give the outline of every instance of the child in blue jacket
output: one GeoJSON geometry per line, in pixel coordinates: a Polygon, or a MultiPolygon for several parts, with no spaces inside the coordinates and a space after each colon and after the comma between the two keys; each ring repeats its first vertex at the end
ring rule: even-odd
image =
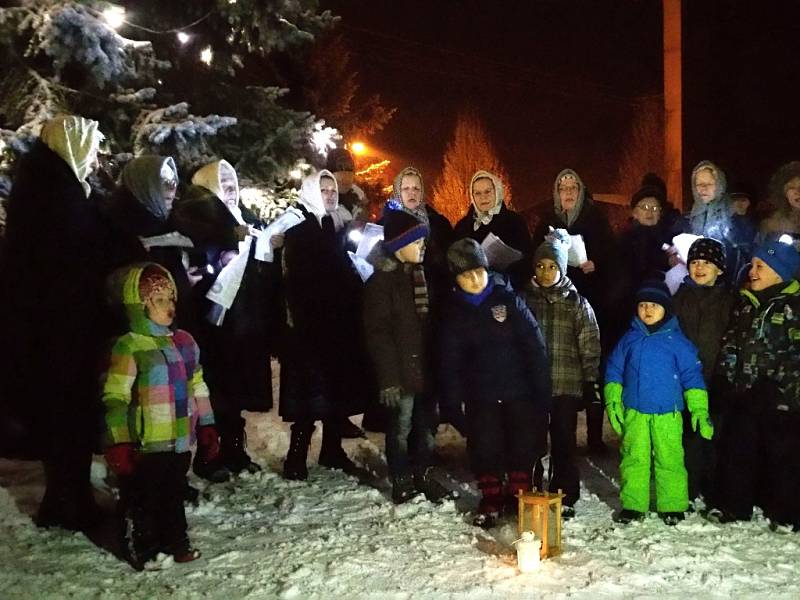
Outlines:
{"type": "Polygon", "coordinates": [[[636,294],[637,312],[628,331],[617,344],[607,363],[604,392],[609,420],[615,431],[622,437],[620,470],[622,483],[620,493],[622,510],[614,519],[621,524],[643,519],[650,506],[650,476],[651,454],[654,460],[658,514],[667,525],[675,525],[683,518],[689,502],[687,474],[682,443],[684,398],[691,417],[692,428],[709,440],[714,433],[708,417],[708,397],[696,348],[683,334],[673,313],[672,299],[666,285],[662,281],[647,280],[636,294]]]}

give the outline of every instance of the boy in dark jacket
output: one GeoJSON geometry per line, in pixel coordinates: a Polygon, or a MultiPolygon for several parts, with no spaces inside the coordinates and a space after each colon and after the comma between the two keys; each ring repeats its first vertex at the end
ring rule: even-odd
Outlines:
{"type": "Polygon", "coordinates": [[[439,502],[449,492],[431,476],[432,453],[435,443],[434,434],[437,423],[436,406],[430,393],[427,369],[428,331],[430,326],[429,293],[422,262],[425,240],[429,233],[428,227],[408,212],[389,209],[384,216],[384,241],[374,247],[368,259],[375,269],[365,288],[363,317],[368,351],[375,368],[380,390],[379,401],[389,414],[386,447],[387,462],[393,485],[392,498],[396,504],[404,503],[422,491],[430,501],[439,502]]]}
{"type": "Polygon", "coordinates": [[[583,408],[583,398],[596,393],[601,351],[599,329],[592,306],[578,292],[566,274],[570,237],[564,229],[557,229],[535,251],[533,260],[534,276],[525,288],[525,297],[540,325],[546,341],[551,373],[553,401],[549,427],[551,448],[552,474],[549,487],[551,491],[561,489],[565,493],[562,514],[566,519],[574,515],[574,505],[580,494],[579,475],[575,459],[577,412],[583,408]]]}
{"type": "Polygon", "coordinates": [[[503,479],[507,476],[505,493],[508,498],[530,489],[534,462],[543,452],[551,400],[551,388],[548,362],[543,338],[535,319],[522,299],[501,278],[489,275],[486,254],[475,240],[465,238],[454,243],[447,252],[448,264],[457,284],[444,315],[440,343],[440,372],[443,404],[454,412],[460,409],[462,401],[466,409],[467,445],[472,468],[482,495],[474,524],[483,527],[492,527],[504,504],[503,479]]]}
{"type": "Polygon", "coordinates": [[[606,369],[604,390],[609,421],[614,429],[622,438],[620,471],[622,483],[620,493],[622,510],[614,519],[622,523],[643,519],[650,506],[650,482],[651,456],[654,460],[658,513],[667,525],[675,525],[683,518],[688,506],[687,474],[685,469],[682,441],[684,397],[692,418],[692,427],[706,439],[712,438],[713,428],[708,418],[708,401],[697,351],[681,331],[673,312],[672,301],[668,288],[662,281],[645,281],[636,294],[637,314],[633,319],[630,330],[624,335],[610,355],[606,369]]]}
{"type": "MultiPolygon", "coordinates": [[[[710,238],[700,238],[693,243],[688,252],[688,264],[689,274],[673,298],[675,314],[682,330],[690,341],[697,347],[706,387],[709,391],[709,412],[714,423],[717,434],[715,442],[721,437],[721,417],[714,401],[716,390],[712,389],[713,376],[723,335],[727,329],[731,311],[734,303],[734,296],[723,278],[726,259],[724,246],[720,241],[710,238]]],[[[713,503],[713,467],[714,459],[713,444],[689,428],[691,415],[684,410],[684,441],[685,463],[688,475],[689,500],[694,501],[701,493],[707,507],[713,503]]]]}
{"type": "Polygon", "coordinates": [[[753,262],[749,273],[750,289],[741,289],[741,299],[732,314],[730,327],[722,341],[719,364],[720,373],[730,387],[721,403],[725,418],[718,477],[719,489],[719,508],[709,512],[709,518],[719,522],[751,519],[753,505],[760,502],[772,529],[792,528],[800,531],[800,373],[800,285],[793,275],[800,266],[800,256],[792,245],[772,240],[759,246],[753,251],[753,262]]]}

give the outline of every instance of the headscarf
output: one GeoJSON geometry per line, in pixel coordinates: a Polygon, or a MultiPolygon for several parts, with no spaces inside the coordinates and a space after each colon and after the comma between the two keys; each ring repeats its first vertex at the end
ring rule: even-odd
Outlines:
{"type": "Polygon", "coordinates": [[[192,177],[192,183],[205,188],[214,193],[225,205],[234,217],[239,225],[245,225],[239,205],[239,190],[238,177],[234,168],[227,160],[220,160],[208,164],[199,169],[192,177]],[[236,185],[236,202],[232,205],[228,205],[224,200],[224,194],[222,184],[222,174],[223,170],[229,170],[236,185]]]}
{"type": "Polygon", "coordinates": [[[730,199],[726,194],[727,181],[724,172],[716,165],[710,161],[704,160],[697,164],[692,172],[691,183],[694,202],[689,217],[692,233],[723,240],[728,238],[731,225],[731,214],[730,199]],[[711,172],[716,182],[715,196],[707,204],[699,197],[695,185],[697,174],[702,170],[707,170],[711,172]]]}
{"type": "Polygon", "coordinates": [[[561,171],[557,176],[554,183],[553,192],[554,207],[556,215],[562,218],[568,228],[571,226],[580,214],[585,198],[585,186],[577,173],[573,169],[567,168],[561,171]],[[566,212],[566,218],[563,218],[564,211],[563,211],[558,190],[559,183],[565,178],[569,179],[571,178],[575,180],[579,188],[577,200],[573,209],[566,212]]]}
{"type": "Polygon", "coordinates": [[[496,214],[500,212],[502,208],[504,200],[504,189],[501,181],[497,176],[487,171],[482,170],[478,170],[471,178],[469,186],[469,194],[474,210],[474,220],[473,227],[476,232],[482,225],[488,225],[496,214]],[[488,179],[492,181],[495,193],[495,204],[488,212],[481,212],[479,209],[472,192],[473,184],[479,179],[488,179]]]}
{"type": "Polygon", "coordinates": [[[427,227],[430,228],[429,217],[425,205],[425,190],[422,175],[420,171],[414,167],[409,166],[402,169],[395,177],[393,183],[393,191],[392,196],[396,203],[392,203],[392,208],[401,210],[415,217],[427,227]],[[419,205],[414,209],[409,209],[403,204],[401,195],[402,179],[406,176],[414,176],[419,177],[421,193],[421,199],[419,205]]]}
{"type": "Polygon", "coordinates": [[[44,124],[40,133],[40,137],[43,143],[67,163],[76,176],[87,197],[91,194],[91,188],[86,180],[92,169],[97,149],[104,136],[98,129],[98,122],[75,115],[60,115],[49,120],[44,124]]]}
{"type": "Polygon", "coordinates": [[[347,222],[352,221],[352,216],[346,208],[338,204],[338,185],[332,173],[325,168],[317,172],[313,172],[304,178],[302,182],[299,201],[305,207],[307,211],[315,216],[321,225],[323,217],[329,216],[333,221],[336,231],[341,230],[347,222]],[[323,203],[320,186],[320,179],[323,177],[328,177],[333,180],[337,190],[337,198],[335,208],[330,211],[326,210],[323,203]]]}
{"type": "Polygon", "coordinates": [[[162,184],[166,170],[170,170],[176,181],[178,177],[177,169],[173,158],[154,155],[144,155],[132,159],[124,168],[121,175],[121,182],[147,210],[161,221],[167,221],[169,210],[163,197],[162,184]]]}

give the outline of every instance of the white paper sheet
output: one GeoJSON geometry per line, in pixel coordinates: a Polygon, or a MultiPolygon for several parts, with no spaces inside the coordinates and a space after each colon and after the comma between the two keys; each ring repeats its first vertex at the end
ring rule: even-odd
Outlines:
{"type": "Polygon", "coordinates": [[[366,282],[371,277],[374,272],[374,267],[363,257],[359,256],[351,251],[348,251],[348,255],[362,280],[362,282],[366,282]]]}
{"type": "Polygon", "coordinates": [[[192,240],[176,231],[165,234],[147,237],[138,237],[144,248],[148,250],[153,247],[170,247],[193,248],[192,240]]]}
{"type": "Polygon", "coordinates": [[[571,244],[568,251],[568,266],[577,267],[587,262],[588,258],[584,240],[581,234],[576,235],[570,235],[571,244]]]}
{"type": "Polygon", "coordinates": [[[362,258],[366,258],[376,243],[384,239],[384,227],[373,223],[367,223],[364,228],[356,250],[355,255],[362,258]]]}
{"type": "Polygon", "coordinates": [[[679,263],[667,271],[665,275],[665,282],[670,291],[671,294],[674,295],[688,274],[687,266],[683,263],[679,263]]]}
{"type": "Polygon", "coordinates": [[[245,240],[239,243],[239,254],[234,258],[221,270],[214,283],[206,294],[206,298],[226,309],[230,309],[232,305],[240,286],[247,264],[251,246],[253,241],[253,236],[247,236],[245,240]]]}
{"type": "Polygon", "coordinates": [[[256,249],[254,254],[254,258],[259,261],[272,263],[274,260],[274,253],[270,241],[274,235],[282,234],[289,229],[305,220],[303,213],[298,209],[290,206],[283,214],[270,224],[256,236],[256,249]]]}
{"type": "Polygon", "coordinates": [[[508,268],[508,266],[521,259],[523,255],[520,251],[509,246],[493,233],[491,231],[484,239],[481,245],[485,252],[490,266],[498,270],[502,271],[508,268]]]}

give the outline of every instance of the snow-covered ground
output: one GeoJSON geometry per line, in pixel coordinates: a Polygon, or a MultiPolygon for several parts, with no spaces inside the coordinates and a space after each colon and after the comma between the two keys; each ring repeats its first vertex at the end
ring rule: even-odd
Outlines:
{"type": "MultiPolygon", "coordinates": [[[[470,525],[469,513],[478,497],[464,468],[464,443],[451,428],[443,428],[438,437],[441,464],[456,475],[450,482],[461,489],[462,499],[435,507],[420,498],[399,507],[390,502],[380,435],[345,442],[351,457],[375,473],[377,488],[360,485],[356,479],[312,465],[308,482],[286,482],[277,474],[288,443],[288,429],[274,413],[248,415],[249,448],[265,470],[225,484],[207,485],[192,479],[204,491],[200,506],[188,509],[191,539],[203,553],[202,559],[182,566],[165,561],[161,570],[138,573],[82,535],[36,528],[30,520],[43,490],[40,464],[0,459],[0,598],[320,598],[359,597],[396,598],[620,597],[692,596],[725,598],[736,596],[800,597],[800,536],[770,532],[762,517],[745,524],[718,526],[693,515],[672,529],[653,516],[639,525],[614,526],[611,513],[618,508],[616,452],[600,461],[580,458],[583,487],[576,518],[564,524],[565,553],[543,563],[536,574],[519,575],[510,543],[516,536],[515,524],[509,522],[487,533],[470,525]]],[[[317,433],[311,455],[315,459],[319,441],[317,433]]]]}

